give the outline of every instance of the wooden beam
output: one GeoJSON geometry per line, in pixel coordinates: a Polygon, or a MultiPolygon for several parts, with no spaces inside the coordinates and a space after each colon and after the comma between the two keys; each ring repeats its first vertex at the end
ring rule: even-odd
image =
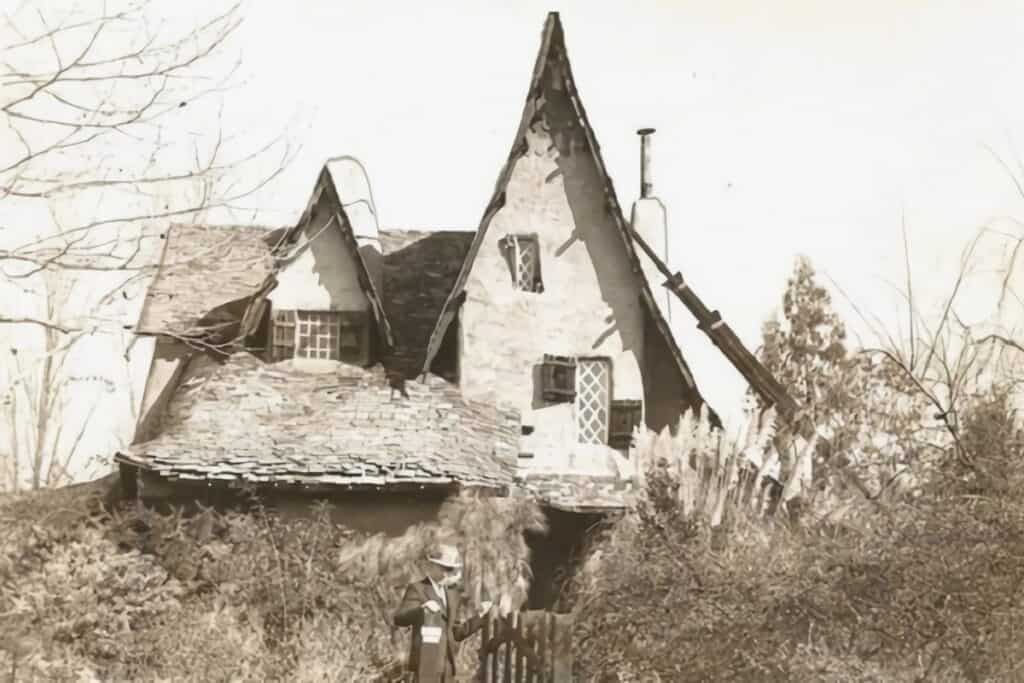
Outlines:
{"type": "Polygon", "coordinates": [[[631,236],[666,279],[663,285],[677,297],[697,320],[697,327],[708,336],[715,345],[766,403],[773,405],[784,420],[791,423],[800,407],[772,374],[745,346],[717,310],[710,310],[685,281],[680,272],[672,273],[667,266],[639,234],[630,227],[631,236]]]}

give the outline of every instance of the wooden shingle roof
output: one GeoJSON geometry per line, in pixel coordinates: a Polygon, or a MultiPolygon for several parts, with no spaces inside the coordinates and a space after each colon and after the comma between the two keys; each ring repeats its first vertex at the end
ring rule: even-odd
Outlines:
{"type": "Polygon", "coordinates": [[[145,298],[136,331],[141,334],[170,334],[187,337],[201,335],[217,322],[210,320],[210,314],[219,309],[241,307],[265,286],[274,273],[273,249],[280,232],[266,228],[247,226],[211,226],[184,224],[172,224],[161,237],[163,243],[160,265],[145,298]]]}
{"type": "Polygon", "coordinates": [[[429,338],[454,283],[474,235],[472,231],[440,230],[389,230],[380,231],[380,239],[384,254],[384,305],[394,330],[396,346],[383,363],[409,378],[419,376],[424,363],[429,338]]]}
{"type": "Polygon", "coordinates": [[[326,372],[298,368],[291,360],[269,365],[243,351],[220,363],[205,356],[195,356],[165,415],[161,436],[117,453],[116,461],[142,467],[170,479],[310,486],[330,485],[348,488],[455,486],[506,489],[513,483],[520,431],[518,411],[463,399],[457,388],[436,377],[405,384],[406,397],[390,387],[382,367],[368,370],[325,361],[326,372]]]}

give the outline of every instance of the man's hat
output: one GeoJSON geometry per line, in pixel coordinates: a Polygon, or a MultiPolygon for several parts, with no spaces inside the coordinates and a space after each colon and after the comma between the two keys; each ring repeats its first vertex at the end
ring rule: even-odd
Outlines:
{"type": "Polygon", "coordinates": [[[428,553],[427,558],[428,561],[446,568],[453,569],[458,569],[462,567],[461,557],[459,551],[454,545],[446,544],[438,544],[428,553]]]}

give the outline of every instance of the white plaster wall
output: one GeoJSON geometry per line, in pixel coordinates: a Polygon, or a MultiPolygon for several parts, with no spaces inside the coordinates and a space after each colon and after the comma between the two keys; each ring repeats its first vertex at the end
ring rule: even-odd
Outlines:
{"type": "Polygon", "coordinates": [[[369,307],[369,302],[358,281],[357,264],[343,240],[336,224],[327,225],[329,213],[318,206],[314,211],[312,219],[300,238],[298,247],[301,251],[295,260],[285,266],[278,276],[278,285],[268,296],[274,309],[366,311],[369,307]]]}
{"type": "Polygon", "coordinates": [[[520,461],[522,466],[547,471],[619,474],[632,467],[622,454],[609,446],[578,444],[572,403],[548,404],[540,399],[538,366],[546,354],[609,357],[613,366],[613,399],[643,399],[643,317],[639,302],[640,290],[614,223],[605,210],[599,177],[589,156],[581,151],[561,158],[545,132],[529,135],[529,152],[516,162],[506,192],[506,205],[493,217],[467,281],[467,299],[462,310],[462,389],[469,397],[498,398],[516,406],[534,433],[522,437],[520,450],[534,453],[533,459],[520,461]],[[516,291],[499,241],[508,234],[537,233],[539,242],[544,290],[541,294],[516,291]]]}

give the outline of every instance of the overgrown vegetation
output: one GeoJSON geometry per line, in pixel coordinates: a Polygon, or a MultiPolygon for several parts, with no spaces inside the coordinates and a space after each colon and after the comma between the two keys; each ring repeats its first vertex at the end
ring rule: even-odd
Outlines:
{"type": "MultiPolygon", "coordinates": [[[[462,498],[444,505],[439,523],[416,526],[399,538],[359,535],[332,521],[325,505],[310,517],[287,519],[266,511],[218,513],[210,508],[190,517],[131,508],[112,514],[104,513],[93,496],[68,490],[8,498],[0,511],[3,537],[0,553],[1,666],[21,673],[16,680],[233,680],[348,681],[393,680],[407,649],[408,634],[391,629],[390,617],[405,583],[419,576],[418,562],[427,544],[439,536],[454,540],[466,550],[470,602],[509,593],[517,603],[526,595],[528,555],[522,532],[543,529],[543,517],[535,505],[526,501],[462,498]]],[[[473,671],[474,647],[463,648],[462,671],[473,671]]]]}
{"type": "Polygon", "coordinates": [[[855,353],[845,348],[842,326],[808,263],[801,260],[787,290],[783,322],[766,327],[765,363],[789,368],[779,375],[813,412],[819,434],[797,450],[814,453],[815,487],[800,497],[805,513],[795,525],[790,515],[765,514],[759,498],[762,471],[751,475],[749,464],[780,457],[784,485],[801,456],[772,451],[771,419],[751,411],[748,433],[735,438],[712,433],[703,420],[685,419],[675,437],[667,433],[643,441],[640,450],[647,476],[644,499],[637,510],[596,536],[590,558],[565,601],[578,611],[577,664],[582,680],[639,681],[1003,681],[1024,679],[1024,648],[1018,634],[1024,619],[1024,500],[1019,493],[1024,475],[1012,372],[993,372],[969,335],[953,340],[948,327],[923,325],[903,348],[895,338],[879,349],[855,353]]]}

